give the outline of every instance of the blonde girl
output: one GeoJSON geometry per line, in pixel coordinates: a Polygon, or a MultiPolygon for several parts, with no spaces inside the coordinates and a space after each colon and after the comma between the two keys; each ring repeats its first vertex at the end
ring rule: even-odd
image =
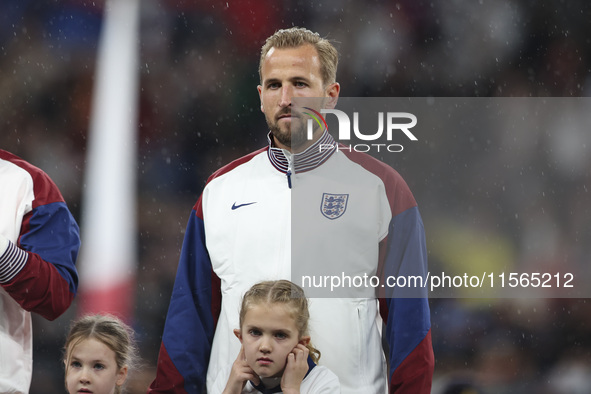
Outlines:
{"type": "Polygon", "coordinates": [[[120,394],[129,372],[136,362],[137,351],[131,328],[114,316],[97,314],[83,317],[72,324],[64,346],[65,381],[68,393],[120,394]]]}
{"type": "Polygon", "coordinates": [[[242,344],[237,358],[230,368],[229,377],[224,381],[219,378],[215,385],[217,393],[232,394],[274,392],[289,393],[340,393],[340,387],[337,376],[325,367],[317,365],[321,353],[311,343],[308,326],[309,322],[308,300],[300,287],[287,280],[261,282],[250,288],[243,297],[239,318],[240,328],[233,331],[242,344]]]}

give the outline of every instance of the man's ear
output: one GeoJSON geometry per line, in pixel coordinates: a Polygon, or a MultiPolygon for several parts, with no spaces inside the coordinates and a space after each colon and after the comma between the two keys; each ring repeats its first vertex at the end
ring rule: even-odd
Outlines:
{"type": "Polygon", "coordinates": [[[338,99],[340,91],[340,84],[335,82],[327,86],[326,91],[327,96],[328,98],[325,105],[325,108],[330,109],[334,109],[336,106],[338,99]]]}
{"type": "Polygon", "coordinates": [[[233,331],[235,336],[239,339],[242,344],[242,338],[241,331],[238,329],[234,329],[233,331]]]}
{"type": "Polygon", "coordinates": [[[310,343],[311,337],[309,336],[305,336],[301,338],[300,337],[299,343],[305,346],[306,346],[310,343]]]}
{"type": "Polygon", "coordinates": [[[261,110],[264,114],[264,109],[262,99],[262,85],[258,85],[257,88],[257,89],[259,96],[261,104],[260,107],[261,110]]]}

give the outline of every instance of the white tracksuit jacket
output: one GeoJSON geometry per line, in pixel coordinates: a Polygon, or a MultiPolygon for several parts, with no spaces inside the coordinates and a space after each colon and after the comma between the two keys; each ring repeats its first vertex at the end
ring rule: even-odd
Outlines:
{"type": "Polygon", "coordinates": [[[301,280],[302,275],[329,272],[340,276],[341,265],[351,275],[381,275],[400,272],[426,275],[427,264],[423,226],[414,198],[403,179],[390,167],[364,154],[339,151],[331,136],[327,132],[317,142],[301,154],[293,155],[270,146],[230,163],[212,175],[194,208],[188,224],[160,350],[157,376],[149,392],[203,393],[205,385],[211,386],[225,366],[232,363],[239,351],[240,344],[231,331],[237,327],[242,294],[260,280],[288,279],[302,285],[310,299],[310,325],[312,342],[323,353],[320,362],[338,375],[343,393],[386,393],[389,382],[392,389],[416,393],[429,392],[433,367],[429,311],[426,298],[382,298],[380,303],[373,293],[354,292],[339,298],[327,298],[328,290],[303,286],[301,280]],[[388,344],[389,372],[382,345],[382,335],[388,344]],[[335,149],[325,149],[330,143],[335,149]]]}

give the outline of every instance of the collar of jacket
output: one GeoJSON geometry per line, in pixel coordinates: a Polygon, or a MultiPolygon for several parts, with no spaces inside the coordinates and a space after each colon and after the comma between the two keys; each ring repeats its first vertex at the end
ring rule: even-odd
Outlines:
{"type": "Polygon", "coordinates": [[[275,168],[283,173],[287,173],[289,167],[289,161],[286,154],[291,156],[293,173],[299,173],[309,171],[323,164],[337,149],[337,143],[329,133],[325,130],[321,137],[303,152],[295,154],[291,154],[283,149],[275,147],[273,141],[271,133],[267,135],[269,146],[267,153],[270,161],[275,168]]]}

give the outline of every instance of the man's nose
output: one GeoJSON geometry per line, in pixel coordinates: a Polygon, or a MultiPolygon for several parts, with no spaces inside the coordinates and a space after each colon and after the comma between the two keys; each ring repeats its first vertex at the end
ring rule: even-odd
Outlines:
{"type": "Polygon", "coordinates": [[[291,99],[293,95],[293,91],[291,87],[289,86],[282,86],[281,91],[281,95],[279,103],[280,108],[281,107],[289,107],[291,104],[291,99]]]}

